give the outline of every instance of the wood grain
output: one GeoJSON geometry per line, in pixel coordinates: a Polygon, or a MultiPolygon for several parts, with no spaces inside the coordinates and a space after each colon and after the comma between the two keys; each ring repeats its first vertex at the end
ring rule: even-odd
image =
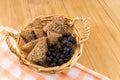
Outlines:
{"type": "Polygon", "coordinates": [[[85,43],[83,54],[79,60],[78,62],[82,64],[87,67],[92,69],[107,76],[113,80],[120,80],[120,15],[119,17],[120,11],[120,1],[118,0],[90,0],[92,1],[84,0],[0,0],[0,25],[9,26],[13,28],[18,29],[24,25],[35,17],[42,15],[64,15],[68,17],[73,18],[77,16],[79,17],[83,16],[88,18],[90,27],[91,27],[91,31],[90,38],[86,44],[85,43]]]}

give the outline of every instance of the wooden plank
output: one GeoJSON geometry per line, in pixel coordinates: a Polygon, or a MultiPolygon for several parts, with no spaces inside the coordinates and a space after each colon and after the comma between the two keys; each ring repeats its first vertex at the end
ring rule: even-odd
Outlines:
{"type": "Polygon", "coordinates": [[[119,72],[118,70],[120,69],[119,58],[117,57],[120,57],[120,48],[119,50],[120,44],[119,31],[116,26],[117,26],[111,19],[109,15],[107,14],[103,8],[105,6],[101,6],[101,5],[98,1],[94,0],[88,1],[87,0],[81,1],[76,0],[69,2],[69,0],[64,0],[65,5],[68,12],[70,16],[86,16],[92,20],[91,23],[92,21],[93,26],[91,26],[91,35],[87,45],[85,47],[85,53],[84,51],[83,55],[85,54],[89,56],[83,59],[84,56],[81,57],[79,61],[81,63],[89,67],[84,61],[90,60],[89,61],[92,65],[95,70],[99,72],[108,76],[114,80],[118,80],[120,78],[119,76],[119,72]],[[113,66],[116,65],[118,66],[113,66]],[[113,70],[114,68],[114,72],[113,70]],[[85,63],[82,63],[83,62],[85,63]]]}

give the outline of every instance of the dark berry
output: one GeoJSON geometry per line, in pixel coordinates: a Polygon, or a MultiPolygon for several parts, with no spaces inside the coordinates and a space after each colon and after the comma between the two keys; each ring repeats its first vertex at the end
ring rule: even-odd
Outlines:
{"type": "Polygon", "coordinates": [[[57,63],[57,59],[55,58],[54,57],[53,62],[57,63]]]}
{"type": "Polygon", "coordinates": [[[65,46],[70,47],[72,46],[72,43],[71,42],[67,42],[67,45],[65,46]]]}
{"type": "Polygon", "coordinates": [[[58,62],[60,65],[64,63],[63,61],[64,60],[60,58],[58,61],[58,62]]]}
{"type": "Polygon", "coordinates": [[[63,33],[62,35],[63,37],[67,37],[71,36],[71,33],[69,32],[67,33],[63,33]]]}
{"type": "Polygon", "coordinates": [[[62,58],[65,58],[65,56],[66,55],[62,54],[61,53],[60,58],[64,59],[62,58]]]}
{"type": "Polygon", "coordinates": [[[67,33],[63,33],[62,36],[63,37],[67,37],[67,33]]]}
{"type": "Polygon", "coordinates": [[[64,47],[64,51],[66,51],[67,47],[64,47]]]}
{"type": "Polygon", "coordinates": [[[46,55],[47,57],[51,55],[51,52],[49,51],[45,53],[47,54],[46,55]]]}
{"type": "Polygon", "coordinates": [[[65,46],[64,51],[68,52],[70,50],[67,46],[66,48],[65,46]]]}
{"type": "Polygon", "coordinates": [[[65,56],[69,59],[73,56],[71,55],[70,55],[65,56]]]}
{"type": "Polygon", "coordinates": [[[71,42],[72,42],[72,37],[68,37],[68,41],[71,42]]]}
{"type": "Polygon", "coordinates": [[[74,44],[76,44],[76,40],[72,35],[70,41],[74,44]]]}
{"type": "Polygon", "coordinates": [[[67,51],[63,51],[63,54],[68,54],[68,52],[67,51]]]}
{"type": "Polygon", "coordinates": [[[52,48],[49,49],[50,52],[54,52],[55,50],[52,48]]]}
{"type": "Polygon", "coordinates": [[[66,51],[70,51],[69,47],[68,49],[67,47],[66,51]]]}
{"type": "Polygon", "coordinates": [[[67,44],[67,40],[63,40],[62,43],[64,46],[67,44]]]}
{"type": "Polygon", "coordinates": [[[56,56],[56,59],[59,59],[60,57],[60,55],[58,53],[56,56]]]}
{"type": "Polygon", "coordinates": [[[38,61],[37,64],[39,65],[43,65],[43,62],[42,61],[38,61]]]}
{"type": "Polygon", "coordinates": [[[73,55],[74,54],[74,50],[72,50],[74,49],[70,50],[70,55],[73,55]]]}
{"type": "Polygon", "coordinates": [[[53,48],[53,45],[51,44],[47,46],[49,47],[47,48],[53,48]]]}
{"type": "Polygon", "coordinates": [[[63,48],[59,48],[59,51],[62,52],[63,50],[63,48]]]}
{"type": "Polygon", "coordinates": [[[71,36],[71,33],[69,32],[65,34],[67,35],[67,37],[71,36]]]}
{"type": "Polygon", "coordinates": [[[76,39],[74,38],[72,42],[74,44],[76,44],[76,39]]]}
{"type": "Polygon", "coordinates": [[[59,37],[58,40],[59,41],[61,42],[63,39],[63,37],[59,37]]]}
{"type": "Polygon", "coordinates": [[[57,46],[57,41],[55,41],[51,44],[54,46],[57,46]]]}
{"type": "Polygon", "coordinates": [[[52,56],[48,56],[52,59],[54,57],[52,56]]]}
{"type": "Polygon", "coordinates": [[[52,58],[51,57],[47,57],[46,60],[47,63],[51,63],[52,62],[52,58]]]}
{"type": "Polygon", "coordinates": [[[72,46],[67,48],[69,48],[69,52],[72,48],[72,46]]]}
{"type": "Polygon", "coordinates": [[[70,59],[66,58],[65,57],[64,62],[66,62],[70,59]]]}
{"type": "Polygon", "coordinates": [[[54,46],[54,42],[48,45],[50,46],[47,48],[53,48],[54,46]]]}
{"type": "Polygon", "coordinates": [[[56,57],[56,53],[52,53],[53,57],[56,57]]]}
{"type": "Polygon", "coordinates": [[[66,46],[63,44],[61,44],[61,47],[64,48],[66,46]]]}
{"type": "Polygon", "coordinates": [[[57,50],[58,48],[57,44],[55,47],[54,45],[54,49],[57,50]]]}
{"type": "Polygon", "coordinates": [[[64,37],[64,40],[68,40],[68,38],[66,37],[64,37]]]}
{"type": "Polygon", "coordinates": [[[51,63],[52,68],[53,67],[56,66],[56,63],[52,62],[54,63],[51,63]]]}

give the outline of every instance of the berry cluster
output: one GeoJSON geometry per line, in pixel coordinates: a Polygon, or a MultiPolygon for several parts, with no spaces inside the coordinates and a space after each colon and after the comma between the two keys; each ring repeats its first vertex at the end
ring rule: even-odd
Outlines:
{"type": "MultiPolygon", "coordinates": [[[[68,61],[69,59],[70,61],[70,59],[74,53],[74,52],[73,48],[72,48],[75,43],[76,45],[76,41],[75,38],[70,34],[72,33],[63,33],[61,37],[58,38],[59,43],[56,41],[52,43],[49,45],[48,46],[48,51],[46,53],[46,63],[47,65],[52,67],[55,66],[59,66],[68,61]],[[59,44],[59,48],[58,46],[59,44]]],[[[41,64],[41,63],[42,62],[38,63],[41,64]]]]}
{"type": "Polygon", "coordinates": [[[46,63],[51,66],[56,66],[57,64],[56,65],[57,61],[57,57],[56,59],[57,53],[58,45],[56,41],[54,42],[49,45],[48,46],[48,51],[46,53],[46,63]]]}

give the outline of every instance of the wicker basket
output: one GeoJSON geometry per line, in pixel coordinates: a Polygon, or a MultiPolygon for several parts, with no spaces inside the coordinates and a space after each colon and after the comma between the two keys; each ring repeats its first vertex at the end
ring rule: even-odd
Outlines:
{"type": "MultiPolygon", "coordinates": [[[[87,24],[87,20],[85,18],[81,18],[75,17],[77,18],[72,19],[74,20],[66,18],[67,20],[68,21],[69,21],[71,26],[73,26],[69,29],[67,29],[65,30],[71,32],[76,39],[77,43],[75,52],[71,59],[67,62],[61,65],[62,66],[49,67],[45,67],[34,64],[26,59],[23,51],[21,51],[21,49],[19,47],[19,43],[21,39],[19,38],[21,38],[19,34],[20,33],[15,33],[17,34],[10,32],[9,31],[6,35],[6,44],[7,42],[9,49],[10,47],[11,52],[15,54],[19,59],[20,63],[25,65],[33,70],[38,72],[53,73],[61,72],[65,70],[67,70],[78,60],[82,53],[84,42],[88,39],[90,30],[89,29],[88,25],[87,24]]],[[[53,21],[51,20],[56,16],[48,16],[46,17],[39,17],[35,18],[35,19],[25,26],[24,27],[24,28],[22,26],[22,30],[23,29],[29,28],[34,26],[35,25],[39,26],[37,27],[41,26],[45,26],[49,21],[53,21]]]]}

